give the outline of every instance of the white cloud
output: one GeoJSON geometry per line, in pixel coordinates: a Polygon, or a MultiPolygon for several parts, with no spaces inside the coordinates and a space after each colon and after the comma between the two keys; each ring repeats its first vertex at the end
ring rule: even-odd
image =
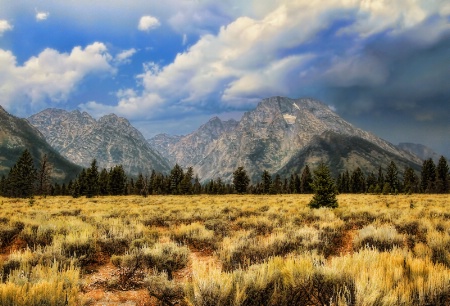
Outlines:
{"type": "Polygon", "coordinates": [[[182,39],[182,44],[183,46],[187,44],[187,40],[188,40],[187,34],[183,34],[182,39]]]}
{"type": "Polygon", "coordinates": [[[0,37],[2,36],[4,32],[9,31],[13,29],[13,26],[6,20],[0,20],[0,37]]]}
{"type": "Polygon", "coordinates": [[[160,26],[160,22],[159,21],[156,17],[150,16],[144,16],[142,17],[141,17],[138,25],[138,29],[142,31],[149,31],[153,29],[157,28],[160,26]]]}
{"type": "Polygon", "coordinates": [[[18,110],[16,112],[25,112],[38,106],[45,106],[49,102],[57,103],[66,101],[69,97],[76,89],[77,85],[88,75],[92,74],[115,73],[115,69],[111,65],[112,58],[104,44],[96,42],[83,48],[79,47],[74,47],[70,53],[61,53],[52,49],[46,49],[36,56],[30,58],[22,65],[18,65],[15,57],[11,52],[0,49],[0,103],[10,109],[18,110]]]}
{"type": "Polygon", "coordinates": [[[130,58],[138,51],[134,48],[130,48],[132,49],[122,51],[122,52],[117,55],[116,56],[114,60],[116,62],[119,64],[126,64],[131,62],[131,60],[130,58]]]}
{"type": "Polygon", "coordinates": [[[49,18],[50,13],[48,12],[41,12],[36,10],[36,15],[35,17],[38,22],[40,21],[44,21],[49,18]]]}
{"type": "MultiPolygon", "coordinates": [[[[337,86],[351,86],[352,84],[379,85],[384,82],[389,70],[374,58],[367,57],[351,58],[361,50],[348,50],[348,54],[336,55],[335,61],[331,60],[328,53],[333,50],[297,51],[295,50],[315,40],[320,32],[328,29],[337,22],[344,20],[351,21],[339,34],[353,35],[360,39],[360,47],[364,45],[364,39],[378,33],[387,31],[394,35],[398,35],[421,23],[428,17],[439,12],[440,5],[427,5],[426,0],[400,0],[396,1],[380,0],[361,1],[357,0],[324,0],[319,2],[307,0],[281,0],[269,3],[254,0],[253,4],[257,4],[257,11],[252,5],[242,6],[235,2],[236,11],[211,1],[191,2],[180,2],[180,9],[168,19],[169,24],[175,29],[186,35],[194,31],[187,23],[188,19],[194,27],[213,24],[210,19],[214,16],[222,22],[233,16],[233,21],[221,27],[214,35],[206,29],[198,41],[182,53],[178,54],[172,63],[162,67],[153,65],[137,77],[143,89],[130,95],[121,96],[115,110],[132,118],[155,117],[164,112],[173,110],[189,112],[194,105],[199,108],[211,103],[215,103],[225,108],[251,104],[263,97],[274,94],[285,95],[293,95],[310,78],[337,79],[337,86]],[[324,59],[325,66],[316,68],[307,65],[321,55],[324,59]]],[[[97,111],[101,110],[101,104],[95,104],[97,111]]]]}

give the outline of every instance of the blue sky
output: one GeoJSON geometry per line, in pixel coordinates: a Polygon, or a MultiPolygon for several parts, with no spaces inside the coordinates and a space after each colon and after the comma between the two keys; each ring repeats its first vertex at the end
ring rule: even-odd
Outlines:
{"type": "Polygon", "coordinates": [[[128,119],[148,137],[158,133],[187,134],[214,116],[239,119],[244,111],[252,109],[263,98],[278,95],[294,98],[305,97],[317,98],[327,104],[348,121],[394,143],[403,142],[421,142],[448,156],[450,149],[450,2],[445,0],[320,0],[248,0],[166,0],[163,4],[155,0],[68,0],[64,1],[48,0],[0,0],[0,105],[15,115],[25,117],[49,107],[84,110],[96,117],[110,113],[115,113],[128,119]]]}

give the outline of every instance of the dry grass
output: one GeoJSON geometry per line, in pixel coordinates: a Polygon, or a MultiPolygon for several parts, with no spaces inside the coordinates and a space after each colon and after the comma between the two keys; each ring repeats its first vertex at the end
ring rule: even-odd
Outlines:
{"type": "Polygon", "coordinates": [[[117,301],[148,305],[308,305],[449,305],[450,299],[450,195],[338,195],[339,208],[311,210],[307,207],[311,195],[241,196],[236,195],[214,196],[195,196],[106,197],[94,199],[61,197],[36,198],[32,206],[28,200],[0,198],[0,305],[98,305],[117,301]],[[108,267],[108,273],[103,273],[104,267],[108,267]]]}

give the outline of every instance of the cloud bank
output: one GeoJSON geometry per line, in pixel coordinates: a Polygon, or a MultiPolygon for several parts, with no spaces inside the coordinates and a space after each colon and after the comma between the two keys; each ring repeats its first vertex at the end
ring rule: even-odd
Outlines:
{"type": "Polygon", "coordinates": [[[22,65],[18,65],[15,57],[11,52],[0,49],[0,104],[17,113],[27,113],[34,109],[53,103],[61,103],[67,101],[71,94],[85,77],[91,74],[113,74],[115,71],[111,64],[112,58],[104,44],[98,42],[84,47],[74,47],[70,53],[61,53],[52,49],[46,49],[36,56],[29,59],[22,65]]]}
{"type": "Polygon", "coordinates": [[[158,19],[152,16],[144,16],[140,18],[138,26],[138,29],[142,31],[147,31],[147,32],[160,26],[160,23],[158,19]]]}

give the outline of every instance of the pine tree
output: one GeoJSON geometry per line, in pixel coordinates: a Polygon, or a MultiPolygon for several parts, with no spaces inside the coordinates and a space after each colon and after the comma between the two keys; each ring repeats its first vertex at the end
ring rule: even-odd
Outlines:
{"type": "Polygon", "coordinates": [[[418,177],[414,171],[412,167],[407,167],[405,170],[403,181],[403,189],[405,193],[415,193],[419,191],[419,181],[418,177]]]}
{"type": "Polygon", "coordinates": [[[374,193],[377,184],[377,180],[375,175],[372,171],[367,177],[366,184],[367,192],[372,193],[374,193]]]}
{"type": "Polygon", "coordinates": [[[193,189],[193,193],[197,195],[202,193],[202,187],[200,183],[199,177],[196,175],[194,180],[193,189]]]}
{"type": "Polygon", "coordinates": [[[50,192],[51,184],[50,180],[51,180],[50,174],[51,175],[52,168],[49,162],[48,163],[48,159],[47,155],[44,155],[41,162],[39,170],[37,175],[38,183],[37,189],[37,193],[44,196],[45,198],[50,192]]]}
{"type": "Polygon", "coordinates": [[[314,172],[314,176],[312,184],[311,184],[314,191],[314,195],[313,198],[309,204],[309,208],[316,208],[325,207],[334,208],[338,207],[338,203],[336,198],[337,192],[335,184],[328,167],[324,163],[320,163],[318,167],[314,172]]]}
{"type": "Polygon", "coordinates": [[[107,170],[103,168],[99,176],[99,194],[103,196],[105,196],[109,194],[109,174],[107,170]]]}
{"type": "Polygon", "coordinates": [[[233,181],[234,187],[237,193],[242,194],[246,193],[250,180],[244,167],[240,166],[234,171],[233,176],[233,181]]]}
{"type": "Polygon", "coordinates": [[[192,194],[192,182],[194,173],[193,172],[193,168],[189,166],[180,183],[181,194],[187,195],[192,194]]]}
{"type": "Polygon", "coordinates": [[[385,180],[383,172],[381,165],[380,164],[378,171],[377,184],[376,193],[380,193],[382,190],[384,186],[385,182],[385,180]]]}
{"type": "Polygon", "coordinates": [[[91,167],[87,169],[86,174],[86,186],[85,194],[87,198],[90,198],[98,195],[99,193],[99,176],[97,162],[95,158],[91,163],[91,167]]]}
{"type": "Polygon", "coordinates": [[[272,194],[279,194],[281,193],[282,185],[281,178],[279,174],[277,174],[272,184],[271,184],[269,193],[272,194]]]}
{"type": "Polygon", "coordinates": [[[441,156],[438,162],[438,164],[436,168],[436,192],[441,193],[448,193],[449,191],[449,166],[448,166],[446,158],[443,156],[441,156]]]}
{"type": "Polygon", "coordinates": [[[304,194],[311,193],[313,190],[311,185],[312,181],[313,181],[312,176],[310,169],[308,165],[306,165],[302,172],[300,180],[300,192],[304,194]]]}
{"type": "Polygon", "coordinates": [[[177,163],[171,171],[170,176],[170,193],[175,195],[181,193],[180,186],[180,184],[182,180],[184,175],[183,170],[177,163]]]}
{"type": "Polygon", "coordinates": [[[350,192],[355,193],[364,193],[366,188],[365,183],[365,178],[364,174],[360,168],[361,167],[357,167],[352,173],[352,174],[350,178],[350,192]]]}
{"type": "Polygon", "coordinates": [[[262,188],[261,192],[264,194],[268,194],[270,193],[270,189],[272,184],[272,180],[271,176],[267,170],[264,170],[261,177],[261,188],[262,188]]]}
{"type": "Polygon", "coordinates": [[[430,157],[429,159],[424,161],[423,164],[421,174],[421,186],[422,192],[428,193],[432,193],[435,191],[436,175],[436,167],[432,159],[430,157]]]}
{"type": "MultiPolygon", "coordinates": [[[[113,195],[124,195],[126,194],[127,184],[127,177],[124,170],[122,165],[116,165],[110,170],[108,183],[109,181],[108,189],[110,194],[113,195]]],[[[146,190],[146,189],[147,188],[143,187],[142,188],[146,190]]]]}
{"type": "Polygon", "coordinates": [[[392,193],[398,193],[400,190],[400,185],[398,177],[398,170],[396,164],[392,160],[387,169],[385,180],[385,182],[389,184],[391,194],[392,193]]]}
{"type": "Polygon", "coordinates": [[[19,197],[24,198],[33,196],[37,177],[37,172],[34,166],[33,159],[30,152],[26,149],[19,158],[15,165],[11,169],[8,176],[7,181],[7,195],[14,197],[19,197]]]}

